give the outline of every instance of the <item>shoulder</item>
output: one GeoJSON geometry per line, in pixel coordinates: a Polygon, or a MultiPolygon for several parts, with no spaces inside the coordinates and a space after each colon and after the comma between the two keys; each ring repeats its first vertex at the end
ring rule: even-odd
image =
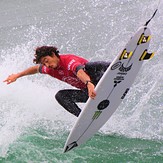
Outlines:
{"type": "Polygon", "coordinates": [[[62,66],[65,66],[67,70],[77,71],[76,70],[76,68],[80,65],[85,65],[88,61],[84,58],[77,56],[73,54],[66,54],[64,55],[60,55],[60,58],[62,66]]]}

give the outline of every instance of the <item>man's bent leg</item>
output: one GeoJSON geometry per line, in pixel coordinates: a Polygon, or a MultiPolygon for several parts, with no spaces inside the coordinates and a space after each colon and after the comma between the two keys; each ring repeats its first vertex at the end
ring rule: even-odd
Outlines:
{"type": "Polygon", "coordinates": [[[55,97],[59,104],[65,108],[65,109],[74,115],[78,117],[81,111],[81,109],[79,108],[75,102],[86,102],[88,98],[88,95],[86,91],[78,90],[69,89],[65,90],[60,90],[55,96],[55,97]]]}

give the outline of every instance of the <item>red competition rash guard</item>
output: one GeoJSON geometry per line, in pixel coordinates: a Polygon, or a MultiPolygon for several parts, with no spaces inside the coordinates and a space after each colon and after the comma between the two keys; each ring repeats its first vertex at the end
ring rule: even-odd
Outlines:
{"type": "Polygon", "coordinates": [[[61,53],[60,58],[60,59],[58,67],[55,69],[49,68],[43,65],[40,65],[39,70],[39,72],[43,74],[47,74],[51,76],[67,83],[77,88],[82,89],[86,88],[86,86],[76,75],[77,71],[85,67],[85,65],[88,61],[85,59],[78,56],[72,55],[74,54],[70,54],[62,55],[61,53]]]}

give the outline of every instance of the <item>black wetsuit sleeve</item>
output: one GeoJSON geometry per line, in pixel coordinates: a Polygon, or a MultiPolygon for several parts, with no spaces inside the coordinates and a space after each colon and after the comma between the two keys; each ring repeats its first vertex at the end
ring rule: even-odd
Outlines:
{"type": "Polygon", "coordinates": [[[85,66],[85,72],[90,76],[91,80],[94,84],[95,85],[97,85],[98,82],[102,76],[109,66],[110,64],[110,62],[98,61],[96,62],[88,62],[85,66]]]}

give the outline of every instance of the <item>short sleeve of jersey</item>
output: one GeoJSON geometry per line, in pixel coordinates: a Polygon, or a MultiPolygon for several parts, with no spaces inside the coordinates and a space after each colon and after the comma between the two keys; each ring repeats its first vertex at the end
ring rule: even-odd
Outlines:
{"type": "Polygon", "coordinates": [[[43,74],[49,74],[50,69],[47,67],[41,64],[39,67],[39,72],[43,74]]]}
{"type": "Polygon", "coordinates": [[[67,68],[68,70],[73,72],[76,73],[81,69],[83,69],[85,67],[85,63],[88,62],[84,59],[79,57],[74,57],[76,56],[72,57],[74,56],[70,57],[69,56],[69,60],[68,58],[66,62],[67,62],[67,68]]]}
{"type": "Polygon", "coordinates": [[[42,65],[39,65],[39,73],[42,73],[42,65]]]}

